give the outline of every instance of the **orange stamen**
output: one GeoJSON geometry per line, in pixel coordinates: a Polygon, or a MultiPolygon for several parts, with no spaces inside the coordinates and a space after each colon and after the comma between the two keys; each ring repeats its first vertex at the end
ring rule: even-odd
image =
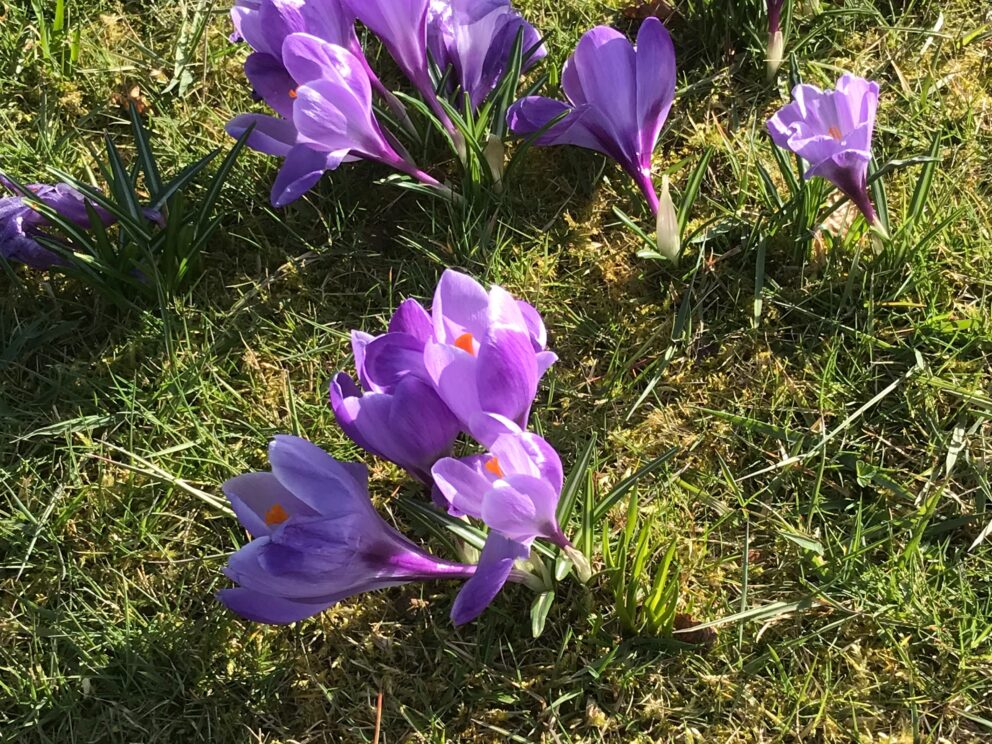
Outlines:
{"type": "Polygon", "coordinates": [[[289,517],[288,513],[285,510],[280,504],[276,503],[265,513],[264,521],[267,526],[271,527],[285,522],[289,517]]]}
{"type": "Polygon", "coordinates": [[[298,96],[296,89],[290,89],[288,94],[291,99],[296,99],[298,96]]]}
{"type": "Polygon", "coordinates": [[[839,142],[842,138],[842,134],[838,127],[834,126],[830,126],[828,130],[828,134],[833,138],[839,142]]]}
{"type": "Polygon", "coordinates": [[[455,340],[454,345],[473,356],[475,356],[474,343],[474,338],[471,333],[464,333],[455,340]]]}
{"type": "Polygon", "coordinates": [[[493,474],[499,478],[503,478],[505,475],[501,467],[497,457],[494,456],[485,463],[484,468],[489,472],[493,474]]]}

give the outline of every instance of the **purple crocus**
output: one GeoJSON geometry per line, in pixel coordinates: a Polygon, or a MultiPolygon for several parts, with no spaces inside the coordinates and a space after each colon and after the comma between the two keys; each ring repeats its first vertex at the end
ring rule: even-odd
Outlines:
{"type": "Polygon", "coordinates": [[[474,619],[488,606],[507,580],[532,584],[535,578],[513,567],[514,560],[526,556],[526,549],[497,535],[489,539],[477,567],[439,559],[419,548],[386,522],[376,512],[367,493],[367,468],[357,463],[340,463],[311,442],[292,436],[276,436],[269,448],[271,471],[244,474],[226,482],[223,487],[239,520],[254,539],[231,557],[224,573],[239,586],[219,591],[217,598],[234,612],[250,620],[272,624],[286,624],[310,617],[349,597],[372,590],[414,582],[447,579],[467,579],[454,604],[450,617],[458,625],[474,619]]]}
{"type": "Polygon", "coordinates": [[[513,560],[527,556],[534,539],[541,537],[562,548],[575,565],[579,576],[585,581],[590,573],[588,561],[567,539],[557,522],[556,510],[563,483],[562,465],[557,452],[542,437],[522,431],[504,419],[504,432],[495,439],[487,454],[460,459],[446,458],[437,462],[432,470],[437,489],[448,503],[450,513],[482,519],[490,529],[481,557],[477,575],[466,584],[455,605],[452,615],[456,622],[463,605],[470,607],[477,602],[484,606],[492,599],[486,592],[495,593],[507,579],[513,560]]]}
{"type": "Polygon", "coordinates": [[[435,483],[447,502],[451,513],[481,519],[491,529],[507,538],[529,547],[535,538],[542,537],[563,548],[570,544],[556,521],[556,509],[563,483],[562,462],[553,447],[540,436],[523,431],[506,421],[505,433],[498,435],[485,456],[462,459],[446,458],[439,460],[432,469],[435,483]]]}
{"type": "Polygon", "coordinates": [[[635,181],[656,214],[658,200],[651,177],[651,157],[661,130],[674,100],[676,74],[674,48],[670,36],[660,20],[651,16],[641,24],[635,48],[619,31],[603,26],[593,28],[582,37],[562,73],[562,87],[568,102],[537,96],[525,97],[509,108],[506,120],[512,132],[522,136],[532,135],[548,127],[535,139],[538,145],[575,145],[600,152],[616,160],[635,181]]]}
{"type": "Polygon", "coordinates": [[[285,119],[252,114],[239,115],[227,125],[227,132],[238,137],[251,126],[255,127],[248,140],[249,146],[262,152],[287,158],[272,189],[273,205],[282,206],[296,199],[315,184],[325,171],[337,168],[342,162],[358,159],[375,160],[414,177],[426,184],[447,191],[437,180],[420,170],[405,153],[400,155],[398,141],[380,125],[373,111],[370,79],[358,58],[347,49],[308,34],[294,33],[285,38],[282,49],[282,64],[295,85],[286,95],[292,106],[284,111],[292,118],[285,119]]]}
{"type": "Polygon", "coordinates": [[[525,429],[540,378],[558,357],[546,349],[546,332],[540,316],[532,306],[516,299],[500,286],[493,286],[489,292],[469,276],[449,269],[444,272],[435,292],[432,308],[433,336],[424,347],[424,362],[427,374],[438,394],[461,423],[463,429],[484,445],[492,444],[493,431],[490,414],[499,414],[525,429]]]}
{"type": "Polygon", "coordinates": [[[432,0],[428,16],[427,40],[428,48],[441,71],[451,66],[454,72],[454,80],[462,92],[468,94],[473,108],[478,108],[501,81],[511,62],[511,55],[517,36],[521,34],[525,71],[546,55],[538,31],[513,9],[509,0],[432,0]]]}
{"type": "Polygon", "coordinates": [[[430,483],[430,468],[440,458],[449,454],[461,429],[459,422],[434,390],[423,362],[424,347],[433,332],[430,316],[414,299],[407,299],[399,308],[389,323],[389,332],[377,337],[358,331],[352,332],[352,348],[361,388],[345,373],[339,373],[333,378],[330,388],[330,402],[338,423],[349,438],[367,451],[396,463],[424,483],[430,483]]]}
{"type": "Polygon", "coordinates": [[[767,128],[775,144],[793,152],[810,164],[803,178],[819,176],[830,181],[860,209],[868,223],[879,230],[881,226],[867,190],[867,169],[871,156],[871,141],[876,115],[879,91],[878,83],[845,73],[837,82],[835,90],[824,91],[812,85],[801,84],[792,89],[793,101],[780,109],[767,121],[767,128]]]}
{"type": "Polygon", "coordinates": [[[345,8],[374,34],[378,37],[399,68],[421,94],[428,105],[451,132],[456,130],[439,102],[429,70],[427,48],[428,42],[427,31],[431,0],[341,0],[345,8]]]}
{"type": "MultiPolygon", "coordinates": [[[[34,268],[45,269],[66,264],[64,259],[41,244],[37,239],[46,235],[46,229],[52,227],[52,223],[44,216],[24,197],[17,195],[0,198],[0,255],[9,260],[23,263],[34,268]]],[[[63,183],[53,185],[43,184],[30,184],[25,187],[38,200],[70,222],[83,229],[91,227],[91,220],[86,208],[87,200],[79,191],[63,183]]],[[[90,206],[104,225],[108,226],[114,222],[113,215],[89,201],[90,206]]],[[[0,184],[16,194],[21,193],[12,182],[0,173],[0,184]]]]}

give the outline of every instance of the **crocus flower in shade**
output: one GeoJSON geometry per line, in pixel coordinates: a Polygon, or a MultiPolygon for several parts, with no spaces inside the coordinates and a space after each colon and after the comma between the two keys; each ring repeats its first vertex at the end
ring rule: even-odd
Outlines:
{"type": "Polygon", "coordinates": [[[767,69],[767,76],[770,81],[774,80],[783,60],[784,48],[784,38],[781,26],[781,12],[784,5],[784,0],[767,0],[768,24],[767,69]]]}
{"type": "Polygon", "coordinates": [[[274,205],[282,206],[296,199],[315,184],[325,171],[334,169],[347,160],[368,159],[384,163],[446,193],[447,189],[397,150],[398,141],[381,127],[373,112],[370,80],[359,60],[347,49],[308,34],[296,33],[287,36],[283,42],[282,63],[293,82],[300,84],[290,90],[291,120],[250,114],[238,116],[227,125],[227,131],[234,137],[254,126],[247,144],[254,149],[286,159],[273,187],[272,200],[274,205]]]}
{"type": "MultiPolygon", "coordinates": [[[[37,238],[46,234],[46,228],[51,228],[53,224],[20,195],[0,198],[0,255],[9,260],[23,263],[34,268],[44,269],[65,264],[64,260],[54,252],[43,246],[37,238]]],[[[41,202],[78,227],[86,229],[92,226],[86,207],[87,200],[80,192],[66,184],[30,184],[25,187],[41,202]]],[[[101,222],[107,227],[114,222],[113,216],[97,205],[89,202],[101,222]]],[[[0,174],[0,184],[16,194],[20,193],[13,183],[0,174]]]]}
{"type": "MultiPolygon", "coordinates": [[[[338,462],[315,445],[297,437],[278,436],[268,449],[272,472],[248,473],[224,483],[224,489],[239,519],[254,539],[232,556],[224,572],[239,587],[220,591],[217,598],[233,611],[250,620],[274,624],[290,623],[315,615],[343,599],[366,591],[418,581],[470,578],[477,567],[440,560],[414,545],[379,516],[369,500],[366,469],[363,465],[338,462]]],[[[491,591],[499,576],[481,581],[490,601],[509,574],[491,591]]],[[[469,608],[480,613],[487,603],[469,608]]]]}
{"type": "Polygon", "coordinates": [[[867,190],[867,170],[871,155],[871,142],[880,90],[878,84],[850,74],[843,74],[838,81],[835,90],[823,91],[811,85],[801,84],[793,89],[793,101],[780,109],[767,121],[767,128],[775,144],[793,152],[810,164],[803,178],[819,176],[827,179],[851,199],[872,226],[881,227],[867,190]]]}
{"type": "Polygon", "coordinates": [[[352,332],[352,348],[361,389],[347,374],[339,373],[333,378],[330,388],[330,402],[339,425],[353,441],[367,451],[396,463],[426,484],[430,482],[430,468],[439,458],[449,455],[461,428],[459,422],[434,390],[423,361],[425,344],[433,334],[432,320],[416,300],[408,299],[400,305],[390,321],[387,333],[377,336],[357,331],[352,332]]]}
{"type": "Polygon", "coordinates": [[[424,353],[426,371],[440,397],[460,421],[463,429],[484,445],[492,444],[492,429],[489,414],[499,414],[525,429],[540,378],[557,358],[554,353],[546,350],[546,332],[540,316],[531,305],[515,299],[501,287],[495,286],[488,292],[470,276],[449,269],[444,272],[436,289],[432,306],[433,338],[426,343],[424,353]]]}
{"type": "Polygon", "coordinates": [[[593,28],[582,37],[562,73],[562,87],[568,102],[537,96],[525,97],[511,106],[507,114],[507,122],[512,132],[522,136],[532,135],[551,125],[536,138],[537,145],[575,145],[600,152],[617,161],[639,186],[653,211],[657,213],[658,201],[651,178],[651,159],[659,134],[674,100],[676,71],[674,49],[670,36],[660,20],[651,16],[641,24],[635,48],[619,31],[603,26],[593,28]]]}
{"type": "Polygon", "coordinates": [[[513,48],[518,34],[522,34],[522,51],[524,55],[524,72],[547,54],[537,30],[512,8],[509,0],[432,0],[428,19],[428,48],[442,72],[451,64],[454,71],[454,80],[462,92],[468,94],[473,108],[478,108],[486,98],[497,86],[510,66],[513,48]]]}

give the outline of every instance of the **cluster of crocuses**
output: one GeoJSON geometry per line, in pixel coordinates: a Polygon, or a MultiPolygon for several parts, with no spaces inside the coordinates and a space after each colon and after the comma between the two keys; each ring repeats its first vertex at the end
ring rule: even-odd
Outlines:
{"type": "Polygon", "coordinates": [[[271,472],[249,473],[228,481],[223,487],[242,525],[255,538],[232,557],[225,572],[239,587],[220,591],[219,600],[244,617],[267,623],[289,623],[308,617],[360,592],[411,582],[441,579],[465,580],[450,613],[456,625],[472,621],[490,604],[507,580],[543,586],[537,576],[514,564],[527,558],[535,539],[543,539],[563,549],[583,576],[588,570],[586,559],[568,541],[557,521],[556,508],[564,481],[561,459],[549,442],[525,429],[541,377],[557,358],[547,347],[545,326],[537,310],[496,285],[488,291],[466,274],[447,269],[438,282],[430,314],[414,299],[403,301],[381,336],[354,330],[351,340],[359,384],[342,372],[331,381],[330,402],[339,425],[353,441],[368,452],[396,463],[431,490],[435,503],[452,515],[477,520],[488,528],[487,540],[475,565],[440,560],[415,545],[379,517],[370,500],[365,465],[337,461],[315,445],[297,437],[277,436],[269,448],[271,472]],[[477,443],[480,451],[461,457],[451,456],[462,433],[477,443]]]}

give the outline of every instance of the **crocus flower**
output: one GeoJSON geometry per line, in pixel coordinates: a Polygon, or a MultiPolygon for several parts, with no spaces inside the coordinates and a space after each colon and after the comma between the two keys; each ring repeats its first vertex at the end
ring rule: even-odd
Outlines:
{"type": "Polygon", "coordinates": [[[440,459],[432,468],[435,483],[449,504],[449,513],[481,519],[491,529],[507,538],[529,547],[535,538],[542,537],[561,547],[569,546],[569,542],[558,525],[555,514],[563,483],[562,461],[552,446],[539,436],[521,430],[508,421],[506,432],[497,436],[486,455],[466,461],[453,458],[440,459]]]}
{"type": "Polygon", "coordinates": [[[430,483],[430,468],[440,458],[449,454],[461,429],[459,422],[434,390],[423,361],[424,347],[433,332],[430,316],[415,300],[409,299],[402,304],[389,323],[389,332],[376,337],[359,331],[352,332],[352,347],[361,390],[346,373],[339,373],[333,378],[330,388],[330,402],[336,418],[346,435],[365,450],[398,464],[424,483],[430,483]]]}
{"type": "Polygon", "coordinates": [[[850,74],[843,74],[833,90],[823,91],[811,85],[801,84],[792,89],[793,101],[780,109],[767,121],[767,128],[775,144],[793,152],[810,164],[803,178],[819,176],[827,179],[851,199],[863,214],[870,226],[881,227],[867,190],[867,170],[871,155],[871,140],[875,121],[879,91],[878,84],[850,74]]]}
{"type": "MultiPolygon", "coordinates": [[[[407,154],[399,154],[397,140],[381,127],[373,111],[370,79],[359,59],[347,49],[309,34],[293,33],[285,37],[282,48],[282,62],[293,86],[286,92],[290,107],[277,112],[288,114],[291,118],[278,118],[252,114],[239,115],[227,125],[227,132],[238,137],[250,127],[254,127],[247,143],[254,149],[286,159],[273,187],[272,200],[274,205],[282,206],[296,199],[315,184],[325,171],[334,169],[347,160],[362,159],[375,160],[414,177],[424,183],[447,192],[434,178],[420,170],[407,154]]],[[[277,105],[285,107],[285,100],[277,105]]]]}
{"type": "Polygon", "coordinates": [[[522,34],[523,69],[527,70],[547,54],[537,30],[512,8],[509,0],[432,0],[428,17],[428,48],[442,72],[450,65],[454,71],[454,78],[463,93],[468,93],[473,108],[478,108],[501,81],[511,62],[511,54],[518,34],[522,34]]]}
{"type": "Polygon", "coordinates": [[[651,156],[674,99],[676,71],[674,49],[670,36],[660,20],[651,16],[641,24],[635,48],[619,31],[602,26],[591,29],[580,40],[573,55],[565,64],[562,74],[562,87],[568,102],[537,96],[523,98],[510,107],[506,118],[511,131],[522,136],[532,135],[547,127],[535,140],[538,145],[575,145],[600,152],[617,161],[639,186],[653,211],[657,213],[658,201],[651,178],[651,156]]]}
{"type": "MultiPolygon", "coordinates": [[[[46,228],[51,228],[53,224],[20,195],[0,198],[0,255],[9,260],[23,263],[34,268],[44,269],[65,264],[64,260],[54,252],[43,246],[37,239],[46,234],[46,228]]],[[[64,183],[54,185],[42,184],[30,184],[25,187],[41,202],[70,222],[83,229],[91,227],[91,221],[86,208],[87,200],[80,192],[64,183]]],[[[113,216],[102,208],[89,202],[101,222],[107,226],[114,222],[113,216]]],[[[20,191],[0,173],[0,184],[16,194],[20,191]]]]}
{"type": "Polygon", "coordinates": [[[436,289],[432,306],[433,336],[424,347],[425,370],[440,397],[459,420],[464,430],[485,445],[492,444],[493,432],[488,414],[498,414],[525,428],[540,378],[557,358],[554,353],[546,350],[546,332],[540,316],[531,305],[515,299],[502,288],[494,285],[489,292],[469,276],[449,269],[444,272],[436,289]]]}
{"type": "Polygon", "coordinates": [[[439,102],[429,70],[427,47],[428,14],[431,10],[431,0],[341,0],[345,8],[378,38],[404,74],[421,94],[428,105],[451,132],[455,129],[439,102]]]}
{"type": "Polygon", "coordinates": [[[236,613],[248,619],[273,624],[293,623],[316,614],[347,597],[376,589],[418,581],[471,578],[476,567],[441,560],[420,549],[383,520],[374,509],[367,493],[367,470],[360,464],[340,463],[313,444],[293,436],[277,436],[268,449],[272,471],[245,474],[226,482],[223,488],[244,528],[255,538],[231,557],[225,573],[239,587],[220,591],[217,598],[236,613]]]}
{"type": "Polygon", "coordinates": [[[767,0],[768,26],[767,67],[767,74],[769,81],[774,80],[781,65],[784,52],[784,38],[781,26],[781,12],[784,5],[784,0],[767,0]]]}

